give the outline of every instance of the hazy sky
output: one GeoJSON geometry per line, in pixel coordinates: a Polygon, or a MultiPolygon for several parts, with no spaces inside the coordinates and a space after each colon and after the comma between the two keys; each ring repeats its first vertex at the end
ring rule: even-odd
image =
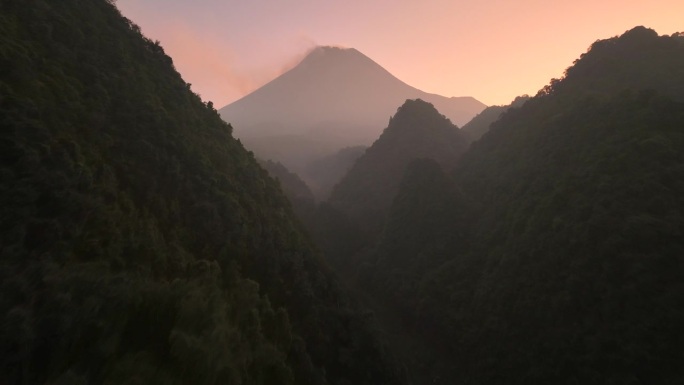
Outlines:
{"type": "Polygon", "coordinates": [[[147,37],[160,41],[182,75],[205,100],[212,100],[218,108],[235,100],[264,84],[297,63],[309,49],[316,45],[336,45],[356,48],[377,62],[400,79],[417,88],[446,96],[472,96],[487,104],[506,104],[519,94],[534,94],[552,78],[562,76],[564,70],[597,39],[615,36],[637,25],[653,28],[661,35],[684,31],[684,0],[339,0],[118,0],[117,5],[123,14],[141,27],[147,37]]]}

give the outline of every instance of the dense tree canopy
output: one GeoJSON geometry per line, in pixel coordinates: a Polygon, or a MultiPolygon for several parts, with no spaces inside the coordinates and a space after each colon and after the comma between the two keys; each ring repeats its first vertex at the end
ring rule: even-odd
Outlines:
{"type": "Polygon", "coordinates": [[[520,108],[529,98],[529,96],[525,95],[523,96],[516,97],[512,103],[508,105],[494,106],[489,106],[461,128],[462,132],[466,134],[471,141],[477,140],[487,132],[489,131],[490,125],[500,119],[502,114],[509,110],[511,108],[520,108]]]}
{"type": "Polygon", "coordinates": [[[121,16],[109,0],[28,1],[2,0],[0,4],[0,286],[0,378],[7,383],[144,383],[353,384],[403,383],[401,369],[389,358],[373,329],[373,319],[355,310],[312,247],[279,187],[244,149],[210,103],[204,104],[181,78],[159,44],[143,37],[136,25],[121,16]]]}
{"type": "Polygon", "coordinates": [[[663,36],[639,26],[621,36],[595,43],[565,74],[519,108],[507,111],[459,160],[447,177],[433,161],[421,160],[404,169],[404,177],[395,194],[377,244],[350,258],[361,267],[353,272],[362,287],[383,306],[398,310],[408,331],[429,342],[437,353],[419,362],[444,383],[487,384],[620,384],[655,383],[674,384],[683,382],[684,304],[684,236],[684,47],[684,39],[680,35],[663,36]]]}

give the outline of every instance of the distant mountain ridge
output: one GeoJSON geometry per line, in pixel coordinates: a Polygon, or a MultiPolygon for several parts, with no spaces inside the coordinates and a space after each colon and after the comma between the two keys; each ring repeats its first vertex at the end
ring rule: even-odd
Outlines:
{"type": "Polygon", "coordinates": [[[399,108],[378,140],[361,156],[333,190],[329,202],[352,218],[366,224],[370,233],[378,233],[384,219],[384,215],[396,193],[406,166],[415,159],[428,158],[447,168],[452,168],[468,146],[469,142],[466,136],[431,104],[425,101],[419,99],[407,101],[399,108]]]}
{"type": "Polygon", "coordinates": [[[484,104],[471,97],[446,97],[421,91],[399,80],[378,64],[357,50],[332,47],[317,47],[310,52],[297,66],[245,97],[220,109],[221,117],[234,126],[236,135],[241,138],[280,135],[304,135],[334,140],[346,145],[369,144],[380,135],[388,117],[407,99],[422,99],[432,104],[457,125],[463,125],[485,108],[484,104]]]}

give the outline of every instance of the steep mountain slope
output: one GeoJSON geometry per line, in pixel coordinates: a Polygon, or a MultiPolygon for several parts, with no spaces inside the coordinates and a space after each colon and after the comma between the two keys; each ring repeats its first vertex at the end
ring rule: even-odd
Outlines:
{"type": "Polygon", "coordinates": [[[406,168],[397,193],[392,203],[384,230],[374,254],[374,259],[365,262],[369,263],[373,270],[362,272],[364,278],[373,278],[364,284],[381,288],[388,297],[392,298],[394,304],[408,314],[418,305],[411,302],[413,295],[419,288],[420,277],[432,268],[438,267],[446,261],[438,258],[415,258],[420,254],[424,256],[444,256],[447,252],[452,253],[458,250],[464,250],[468,241],[468,207],[455,184],[435,160],[425,158],[412,161],[406,168]]]}
{"type": "Polygon", "coordinates": [[[344,148],[332,154],[311,161],[306,168],[305,174],[310,182],[313,186],[314,193],[320,200],[326,200],[329,196],[333,188],[344,176],[358,159],[363,155],[367,148],[366,146],[354,146],[344,148]]]}
{"type": "Polygon", "coordinates": [[[313,194],[305,182],[301,180],[298,175],[293,173],[281,164],[270,160],[265,161],[260,161],[261,166],[268,171],[269,175],[279,181],[283,191],[291,202],[304,202],[313,204],[315,199],[313,194]]]}
{"type": "Polygon", "coordinates": [[[278,161],[300,176],[312,186],[325,184],[325,178],[320,181],[311,166],[320,158],[332,155],[343,148],[352,146],[369,145],[379,137],[389,118],[405,100],[419,98],[433,104],[440,111],[457,124],[464,124],[487,106],[470,97],[446,97],[426,93],[404,83],[357,50],[332,47],[318,47],[310,52],[297,66],[254,92],[220,110],[223,119],[235,127],[235,133],[245,146],[261,158],[278,161]]]}
{"type": "Polygon", "coordinates": [[[346,145],[325,139],[311,137],[304,135],[278,135],[258,138],[240,138],[242,144],[251,151],[258,157],[262,159],[270,159],[278,162],[282,164],[287,168],[301,177],[308,183],[313,186],[318,185],[322,182],[318,177],[317,173],[313,171],[311,167],[319,160],[328,156],[332,156],[339,151],[346,145]]]}
{"type": "Polygon", "coordinates": [[[574,381],[583,383],[640,382],[677,383],[684,379],[684,373],[678,364],[684,357],[675,347],[684,339],[681,329],[671,326],[684,322],[684,312],[677,304],[684,300],[684,289],[679,278],[684,271],[684,244],[680,233],[684,211],[684,155],[684,105],[658,96],[634,93],[603,101],[588,101],[555,109],[541,102],[498,124],[506,129],[471,153],[472,158],[465,159],[457,179],[470,197],[477,197],[483,209],[473,230],[482,276],[475,288],[477,301],[472,317],[481,324],[472,364],[482,372],[480,381],[491,382],[514,375],[542,382],[574,381]],[[517,356],[507,355],[495,363],[484,356],[500,355],[514,346],[519,348],[517,356]],[[500,149],[487,157],[492,144],[500,149]],[[525,143],[516,141],[521,136],[529,138],[525,143]],[[506,325],[497,323],[496,319],[506,319],[506,325]]]}
{"type": "Polygon", "coordinates": [[[461,201],[467,210],[451,216],[456,235],[466,228],[466,242],[460,242],[452,234],[444,235],[443,220],[425,221],[419,208],[428,192],[411,195],[404,191],[419,191],[424,182],[406,180],[397,195],[410,200],[391,209],[389,218],[402,218],[389,245],[403,240],[404,245],[388,253],[381,247],[368,259],[369,282],[379,283],[375,293],[393,293],[397,282],[410,285],[402,300],[414,331],[433,343],[444,356],[433,364],[446,383],[485,384],[553,383],[558,384],[679,383],[684,381],[684,354],[679,347],[683,344],[684,300],[684,237],[684,105],[680,91],[684,83],[684,36],[662,37],[640,26],[619,37],[598,42],[567,71],[564,79],[555,81],[520,108],[510,110],[462,156],[452,177],[458,191],[430,204],[430,208],[461,201]],[[422,223],[413,238],[406,234],[409,223],[422,223]]]}
{"type": "Polygon", "coordinates": [[[345,49],[333,47],[318,47],[310,52],[296,67],[250,94],[220,110],[222,117],[236,127],[236,135],[242,138],[287,135],[302,135],[331,138],[344,146],[370,143],[379,136],[388,116],[405,100],[420,98],[433,104],[456,124],[463,124],[487,106],[470,97],[450,98],[423,92],[400,81],[375,62],[355,49],[345,49]]]}
{"type": "Polygon", "coordinates": [[[333,190],[329,202],[356,221],[371,234],[377,235],[381,229],[387,211],[396,193],[405,168],[413,160],[419,158],[430,158],[447,167],[452,167],[467,148],[467,140],[457,127],[437,111],[433,105],[419,99],[408,100],[399,108],[378,140],[361,156],[343,179],[333,190]]]}
{"type": "Polygon", "coordinates": [[[2,383],[108,384],[125,383],[206,384],[231,383],[265,384],[402,383],[402,371],[390,361],[372,330],[372,319],[355,311],[308,242],[279,187],[240,144],[212,106],[203,104],[176,72],[160,45],[143,37],[138,27],[120,15],[110,0],[30,1],[6,0],[0,2],[0,284],[0,376],[2,383]]]}
{"type": "Polygon", "coordinates": [[[512,104],[501,106],[489,106],[461,128],[462,132],[466,133],[471,141],[477,140],[489,130],[491,124],[498,120],[500,116],[511,108],[520,108],[530,97],[526,95],[517,97],[510,103],[512,104]]]}

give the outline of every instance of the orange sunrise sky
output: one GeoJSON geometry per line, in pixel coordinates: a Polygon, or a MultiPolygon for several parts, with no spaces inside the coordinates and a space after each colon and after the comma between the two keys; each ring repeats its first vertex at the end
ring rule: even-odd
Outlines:
{"type": "Polygon", "coordinates": [[[315,45],[335,45],[356,48],[403,81],[421,90],[448,96],[472,96],[486,104],[507,104],[517,95],[534,94],[552,78],[557,77],[596,40],[616,36],[637,25],[643,25],[657,31],[661,35],[684,31],[684,0],[576,0],[572,1],[536,0],[425,0],[347,0],[118,0],[116,4],[123,14],[141,27],[147,37],[160,41],[184,78],[204,100],[211,100],[219,108],[247,94],[293,66],[315,45]]]}

